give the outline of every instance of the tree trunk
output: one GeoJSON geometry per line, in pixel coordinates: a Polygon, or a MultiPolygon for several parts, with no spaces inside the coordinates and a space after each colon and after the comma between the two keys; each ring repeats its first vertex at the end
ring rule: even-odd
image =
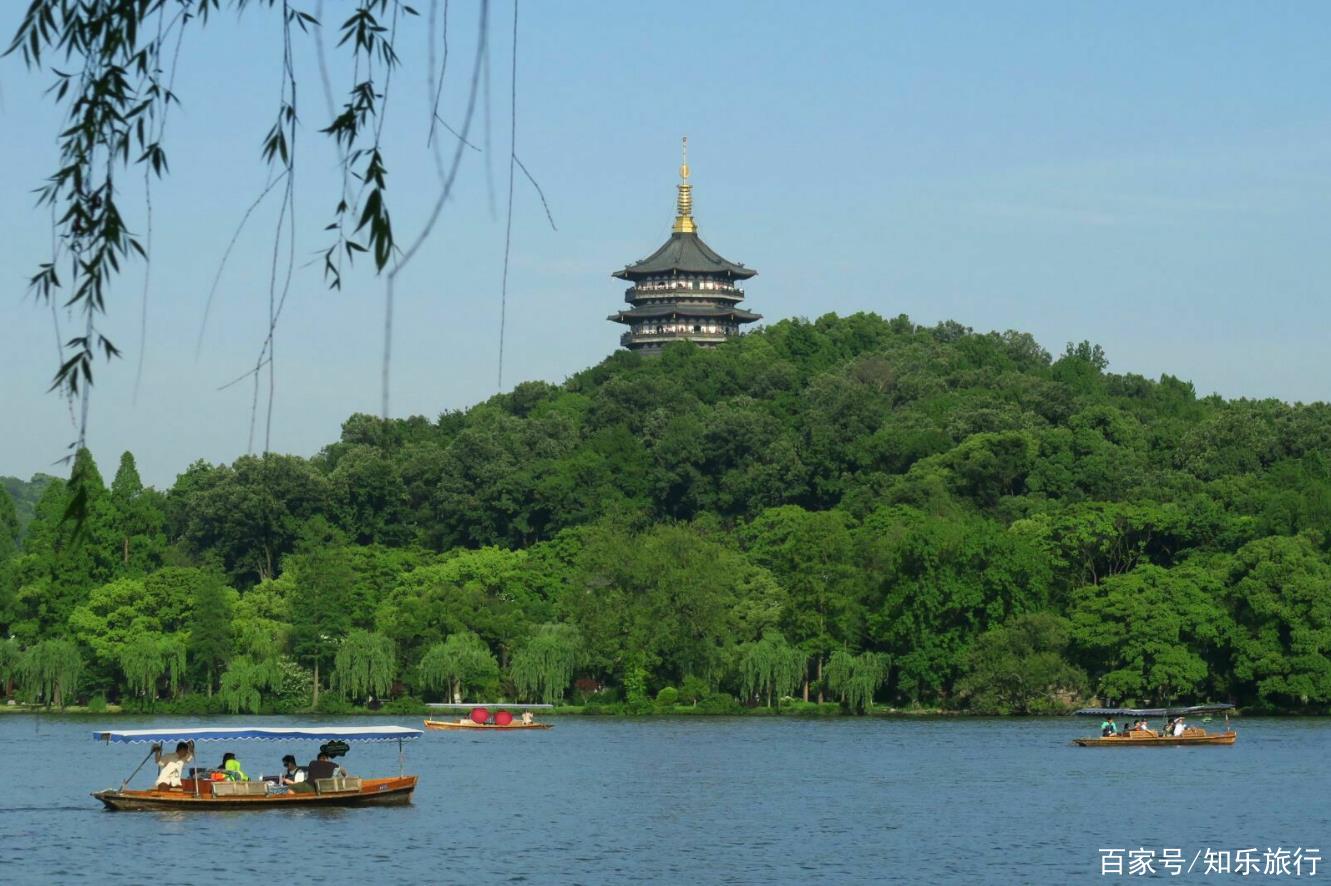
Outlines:
{"type": "Polygon", "coordinates": [[[214,669],[212,665],[210,663],[207,673],[207,696],[210,700],[213,695],[214,669]]]}
{"type": "Polygon", "coordinates": [[[817,700],[820,705],[824,702],[823,677],[823,660],[821,654],[817,660],[817,675],[818,689],[817,700]]]}
{"type": "Polygon", "coordinates": [[[461,685],[460,680],[455,679],[451,681],[451,699],[452,703],[457,704],[461,703],[462,699],[461,692],[461,685]]]}
{"type": "Polygon", "coordinates": [[[317,708],[320,688],[319,665],[319,659],[316,657],[314,665],[313,690],[312,695],[312,708],[317,708]]]}
{"type": "Polygon", "coordinates": [[[123,564],[126,568],[128,565],[130,548],[129,537],[125,536],[122,541],[123,555],[122,553],[123,564]]]}

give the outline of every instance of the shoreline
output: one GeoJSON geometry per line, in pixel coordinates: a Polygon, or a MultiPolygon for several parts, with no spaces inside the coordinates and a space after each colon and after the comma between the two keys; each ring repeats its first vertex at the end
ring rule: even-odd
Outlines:
{"type": "MultiPolygon", "coordinates": [[[[1074,716],[1072,711],[1031,714],[1010,714],[929,708],[876,707],[860,714],[827,703],[814,709],[785,707],[772,709],[762,707],[731,710],[701,710],[690,706],[656,707],[628,710],[622,705],[558,706],[542,716],[565,717],[651,718],[740,717],[816,719],[857,718],[902,719],[994,719],[1015,720],[1074,716]]],[[[40,705],[0,705],[0,714],[70,717],[188,717],[201,718],[240,717],[306,717],[317,716],[340,717],[422,717],[439,716],[441,712],[422,706],[410,709],[372,710],[363,707],[336,711],[263,711],[257,714],[220,712],[188,713],[165,710],[130,710],[117,705],[107,705],[105,709],[92,710],[85,706],[68,706],[62,709],[48,709],[40,705]]],[[[1248,716],[1300,719],[1331,717],[1331,711],[1309,712],[1254,710],[1248,716]]],[[[1243,714],[1231,711],[1231,719],[1241,719],[1243,714]]],[[[490,702],[491,707],[501,707],[505,702],[490,702]]]]}

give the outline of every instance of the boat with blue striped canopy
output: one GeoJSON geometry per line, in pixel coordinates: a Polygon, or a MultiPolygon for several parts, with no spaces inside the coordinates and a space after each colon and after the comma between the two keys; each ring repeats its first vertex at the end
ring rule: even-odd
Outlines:
{"type": "Polygon", "coordinates": [[[92,793],[110,810],[165,810],[273,809],[300,806],[387,806],[409,804],[419,777],[403,773],[403,742],[420,738],[422,730],[402,726],[344,727],[344,726],[238,726],[238,727],[191,726],[131,730],[96,730],[91,734],[95,740],[109,744],[151,744],[150,752],[120,787],[92,793]],[[185,778],[183,763],[198,761],[194,750],[198,742],[288,741],[321,742],[319,754],[334,757],[347,753],[352,742],[397,742],[399,751],[399,776],[386,778],[354,778],[329,762],[329,772],[316,774],[313,762],[310,767],[310,779],[296,784],[285,783],[279,776],[252,781],[237,778],[233,772],[192,767],[185,778]],[[180,784],[155,784],[150,790],[129,789],[129,783],[152,758],[160,757],[164,745],[188,746],[188,755],[181,765],[180,784]]]}

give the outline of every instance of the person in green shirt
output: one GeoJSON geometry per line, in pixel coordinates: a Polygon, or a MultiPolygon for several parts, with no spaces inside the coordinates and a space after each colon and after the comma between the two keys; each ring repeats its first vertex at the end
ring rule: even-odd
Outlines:
{"type": "Polygon", "coordinates": [[[226,752],[223,757],[222,769],[225,774],[227,779],[231,781],[249,781],[248,777],[242,768],[234,753],[226,752]]]}

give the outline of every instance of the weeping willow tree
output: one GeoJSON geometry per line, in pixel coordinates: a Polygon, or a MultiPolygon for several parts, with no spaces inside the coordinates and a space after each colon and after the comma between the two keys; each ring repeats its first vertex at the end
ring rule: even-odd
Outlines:
{"type": "Polygon", "coordinates": [[[45,640],[31,647],[25,652],[19,666],[19,681],[24,695],[34,701],[41,700],[48,706],[64,707],[67,697],[75,692],[83,667],[83,661],[76,644],[67,640],[45,640]]]}
{"type": "MultiPolygon", "coordinates": [[[[270,180],[251,208],[275,190],[279,202],[271,263],[267,333],[250,373],[256,377],[254,405],[258,409],[258,377],[266,367],[269,377],[268,421],[262,446],[266,452],[271,431],[274,337],[295,265],[297,134],[302,126],[324,138],[339,173],[324,195],[334,209],[321,245],[323,274],[328,285],[338,290],[356,255],[364,253],[386,281],[386,299],[382,413],[387,418],[394,278],[421,250],[451,195],[481,95],[489,96],[489,0],[479,0],[475,44],[460,132],[445,122],[441,107],[448,54],[448,2],[429,1],[428,23],[406,0],[357,0],[349,15],[334,13],[326,32],[318,17],[286,0],[28,0],[5,54],[18,53],[30,69],[49,75],[48,97],[55,110],[53,166],[39,187],[37,203],[50,212],[52,252],[38,263],[29,285],[39,301],[75,314],[76,332],[58,339],[60,356],[51,388],[82,404],[77,446],[86,440],[89,395],[97,359],[120,356],[101,323],[118,291],[116,283],[134,258],[147,262],[153,251],[151,184],[168,173],[168,109],[189,99],[174,91],[178,62],[201,53],[180,51],[186,32],[199,41],[222,10],[269,12],[265,23],[274,51],[276,106],[254,107],[250,116],[274,120],[257,151],[270,180]],[[402,238],[403,225],[390,222],[389,152],[385,145],[403,140],[383,137],[391,82],[400,63],[399,45],[411,33],[424,42],[432,109],[420,122],[437,181],[430,211],[416,235],[402,238]],[[325,108],[297,104],[298,80],[307,72],[302,37],[312,42],[324,88],[325,108]],[[143,203],[126,201],[126,188],[136,185],[142,173],[143,203]],[[439,127],[457,136],[449,147],[439,127]]],[[[76,464],[67,515],[83,528],[91,505],[89,481],[76,464]]],[[[516,155],[516,142],[510,144],[508,215],[511,221],[516,167],[535,183],[516,155]]],[[[514,67],[516,73],[518,12],[513,4],[514,67]]],[[[146,318],[148,286],[145,281],[142,316],[146,318]]]]}
{"type": "Polygon", "coordinates": [[[170,696],[175,697],[179,695],[186,671],[187,661],[187,643],[185,639],[179,636],[166,636],[161,639],[160,647],[165,666],[170,696]]]}
{"type": "Polygon", "coordinates": [[[450,701],[461,703],[466,690],[480,688],[496,680],[499,672],[497,661],[482,639],[470,631],[451,634],[443,643],[435,644],[428,649],[418,665],[418,671],[423,687],[430,690],[448,689],[450,701]]]}
{"type": "Polygon", "coordinates": [[[547,624],[539,627],[533,637],[514,656],[510,665],[509,674],[519,694],[527,699],[537,699],[541,702],[551,704],[562,700],[575,670],[583,660],[583,644],[581,635],[574,626],[565,624],[547,624]]]}
{"type": "Polygon", "coordinates": [[[15,681],[19,678],[22,655],[18,645],[18,641],[12,638],[0,640],[0,688],[6,698],[12,695],[15,681]]]}
{"type": "Polygon", "coordinates": [[[396,660],[391,640],[383,635],[359,629],[350,632],[340,645],[334,660],[334,680],[337,687],[345,697],[354,699],[372,695],[385,695],[391,690],[396,670],[396,660]]]}
{"type": "Polygon", "coordinates": [[[140,634],[120,650],[119,662],[126,679],[126,684],[131,694],[137,697],[142,696],[149,705],[156,700],[158,683],[166,670],[166,665],[161,637],[149,634],[140,634]]]}
{"type": "Polygon", "coordinates": [[[746,699],[755,697],[764,698],[767,706],[772,707],[774,697],[778,699],[794,692],[804,678],[806,658],[803,652],[789,644],[781,634],[776,632],[768,632],[758,641],[741,645],[738,666],[742,694],[746,699]]]}
{"type": "Polygon", "coordinates": [[[872,706],[873,695],[886,679],[889,661],[885,654],[868,652],[855,656],[844,650],[839,650],[832,655],[824,672],[824,678],[830,692],[837,696],[852,710],[863,711],[872,706]]]}
{"type": "Polygon", "coordinates": [[[276,689],[282,677],[277,658],[258,660],[248,655],[239,655],[230,661],[220,681],[219,696],[232,714],[243,712],[258,713],[262,702],[262,691],[276,689]]]}

